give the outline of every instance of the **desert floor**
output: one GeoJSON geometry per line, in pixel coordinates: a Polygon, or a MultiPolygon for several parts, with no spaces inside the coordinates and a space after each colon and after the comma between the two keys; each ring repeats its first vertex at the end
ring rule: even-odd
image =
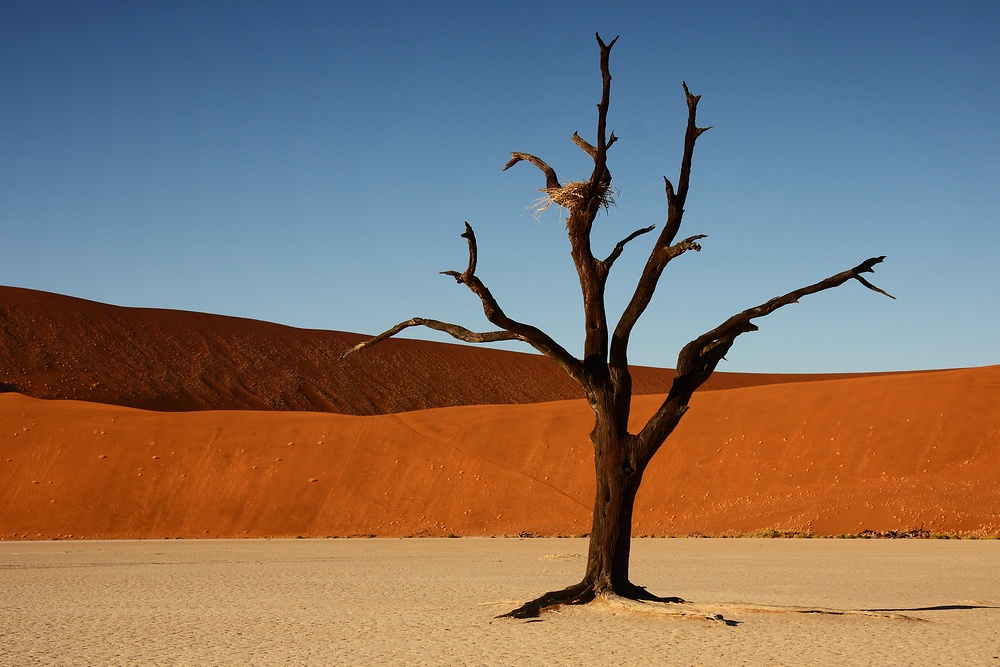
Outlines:
{"type": "Polygon", "coordinates": [[[4,665],[534,665],[1000,665],[1000,540],[636,539],[633,546],[633,579],[659,594],[681,596],[698,604],[667,606],[687,616],[662,616],[600,604],[560,609],[529,622],[493,618],[531,596],[576,582],[583,572],[585,539],[448,539],[211,540],[0,542],[0,662],[4,665]],[[705,618],[720,612],[730,623],[705,618]],[[852,613],[800,613],[820,609],[852,613]]]}

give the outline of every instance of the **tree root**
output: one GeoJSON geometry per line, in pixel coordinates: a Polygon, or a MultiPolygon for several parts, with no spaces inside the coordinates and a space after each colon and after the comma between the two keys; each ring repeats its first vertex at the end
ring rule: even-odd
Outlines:
{"type": "Polygon", "coordinates": [[[626,591],[618,593],[614,596],[623,599],[644,602],[654,602],[674,604],[687,602],[683,598],[670,596],[658,596],[649,592],[645,587],[636,585],[628,582],[628,587],[626,591]]]}
{"type": "Polygon", "coordinates": [[[592,584],[585,581],[558,591],[549,592],[507,613],[498,616],[495,618],[508,618],[525,619],[538,617],[542,611],[564,605],[579,605],[588,603],[596,597],[596,592],[592,584]]]}
{"type": "MultiPolygon", "coordinates": [[[[922,619],[897,612],[915,610],[907,609],[833,609],[829,608],[741,603],[726,603],[696,604],[677,597],[661,597],[650,593],[643,587],[628,583],[627,590],[621,592],[605,591],[598,593],[592,583],[585,581],[561,590],[549,592],[511,611],[495,617],[500,618],[531,619],[536,618],[543,612],[565,605],[582,605],[599,600],[619,611],[639,614],[713,621],[730,626],[737,626],[742,622],[733,619],[730,615],[757,614],[809,614],[839,616],[856,616],[918,622],[922,619]]],[[[944,606],[925,609],[954,608],[959,606],[944,606]]]]}
{"type": "Polygon", "coordinates": [[[541,612],[564,605],[581,605],[586,604],[598,598],[625,600],[632,602],[684,603],[686,601],[678,597],[660,597],[648,592],[645,588],[629,583],[625,591],[617,592],[606,592],[598,593],[594,585],[586,580],[577,584],[561,590],[549,592],[507,613],[498,616],[495,618],[511,618],[522,619],[537,618],[541,612]]]}

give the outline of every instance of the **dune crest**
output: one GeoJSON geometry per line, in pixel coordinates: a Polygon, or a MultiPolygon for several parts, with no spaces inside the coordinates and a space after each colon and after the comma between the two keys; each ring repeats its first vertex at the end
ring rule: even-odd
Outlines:
{"type": "MultiPolygon", "coordinates": [[[[37,398],[81,400],[161,411],[218,410],[297,410],[363,415],[392,413],[448,406],[544,402],[584,397],[576,384],[559,368],[539,355],[452,344],[394,339],[342,361],[338,355],[365,338],[362,334],[299,329],[254,320],[173,310],[119,307],[23,288],[0,287],[0,391],[14,391],[37,398]]],[[[851,376],[816,376],[716,373],[702,389],[707,390],[771,383],[851,376]]],[[[670,370],[637,367],[633,368],[636,394],[665,393],[674,374],[670,370]]]]}

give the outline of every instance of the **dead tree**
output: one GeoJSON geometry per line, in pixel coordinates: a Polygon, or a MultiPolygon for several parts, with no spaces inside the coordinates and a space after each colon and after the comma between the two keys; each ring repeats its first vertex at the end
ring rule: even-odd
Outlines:
{"type": "Polygon", "coordinates": [[[611,175],[607,163],[608,151],[618,138],[606,129],[610,95],[609,54],[617,38],[606,45],[598,34],[602,83],[595,145],[574,133],[571,140],[592,158],[594,167],[588,180],[561,184],[554,169],[537,156],[515,151],[505,169],[523,161],[536,167],[545,175],[544,195],[567,210],[566,224],[571,251],[582,291],[586,336],[582,360],[572,355],[542,330],[509,317],[476,273],[477,245],[472,227],[466,222],[463,237],[468,241],[469,261],[464,271],[443,271],[471,290],[481,301],[486,318],[500,330],[480,334],[457,325],[425,318],[409,319],[347,351],[344,356],[380,342],[411,326],[423,326],[442,331],[465,342],[523,341],[556,363],[581,386],[596,419],[590,437],[593,447],[596,472],[596,492],[586,571],[582,581],[563,590],[549,592],[504,615],[517,618],[536,617],[542,610],[564,604],[584,604],[599,596],[679,602],[679,598],[659,598],[629,581],[629,566],[633,505],[647,465],[687,411],[692,394],[708,379],[739,335],[758,329],[752,321],[807,296],[855,280],[869,289],[892,297],[863,278],[885,257],[870,258],[855,267],[740,312],[684,346],[677,359],[676,374],[663,403],[638,433],[628,432],[632,387],[627,350],[632,330],[649,305],[663,271],[672,260],[689,251],[698,251],[703,234],[676,240],[682,222],[696,140],[709,128],[696,125],[696,111],[700,96],[692,95],[684,83],[688,113],[679,178],[676,185],[665,178],[667,220],[654,244],[627,307],[613,328],[609,325],[605,305],[605,286],[611,269],[629,242],[654,230],[654,225],[639,229],[624,237],[603,260],[594,255],[590,235],[597,214],[612,202],[611,175]]]}

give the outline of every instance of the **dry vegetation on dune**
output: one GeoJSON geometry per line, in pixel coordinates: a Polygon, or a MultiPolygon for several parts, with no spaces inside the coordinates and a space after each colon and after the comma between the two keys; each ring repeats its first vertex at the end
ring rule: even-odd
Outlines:
{"type": "MultiPolygon", "coordinates": [[[[592,417],[583,400],[526,405],[465,406],[369,417],[311,413],[206,411],[181,413],[152,412],[76,401],[43,401],[8,392],[0,397],[0,539],[421,535],[578,535],[588,531],[593,491],[592,457],[587,439],[592,417]]],[[[750,387],[699,394],[679,430],[651,464],[637,502],[635,534],[742,534],[768,530],[823,535],[922,530],[934,533],[985,536],[1000,533],[1000,496],[995,479],[1000,462],[1000,366],[983,368],[750,387]]],[[[655,408],[658,397],[637,398],[636,417],[655,408]]]]}

